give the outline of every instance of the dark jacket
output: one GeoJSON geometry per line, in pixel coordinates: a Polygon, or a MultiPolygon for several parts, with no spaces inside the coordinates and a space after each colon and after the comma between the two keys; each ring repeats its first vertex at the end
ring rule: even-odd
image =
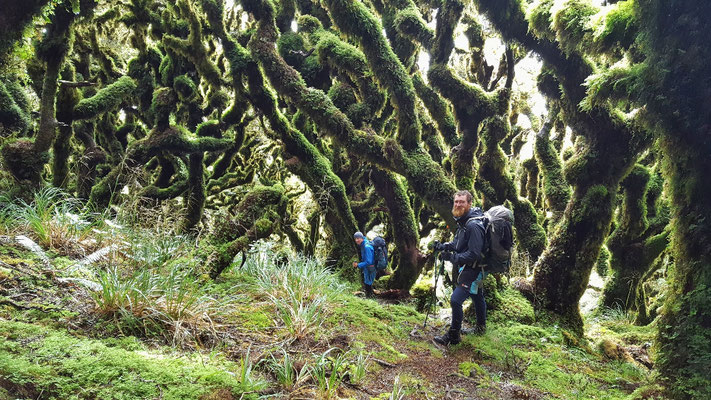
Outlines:
{"type": "Polygon", "coordinates": [[[458,285],[466,285],[468,288],[481,271],[474,268],[476,262],[481,260],[483,256],[482,251],[485,244],[485,227],[483,219],[471,219],[477,217],[484,217],[481,208],[475,207],[461,217],[456,219],[458,227],[453,241],[444,244],[445,250],[453,252],[454,254],[452,261],[455,268],[460,268],[460,272],[458,280],[458,285]]]}

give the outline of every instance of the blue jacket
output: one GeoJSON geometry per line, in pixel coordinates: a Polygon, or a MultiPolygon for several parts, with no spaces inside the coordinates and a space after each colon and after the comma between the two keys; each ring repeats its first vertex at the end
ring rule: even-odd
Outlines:
{"type": "Polygon", "coordinates": [[[362,269],[366,267],[374,265],[374,250],[370,241],[366,239],[364,239],[360,246],[361,258],[361,262],[356,265],[362,269]]]}

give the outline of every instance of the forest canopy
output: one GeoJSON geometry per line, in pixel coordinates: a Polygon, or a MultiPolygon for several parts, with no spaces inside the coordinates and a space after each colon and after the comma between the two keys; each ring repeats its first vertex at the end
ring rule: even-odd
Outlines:
{"type": "Polygon", "coordinates": [[[0,182],[4,203],[30,201],[38,191],[54,188],[76,200],[79,208],[104,216],[133,208],[162,209],[175,217],[175,232],[193,239],[201,251],[194,273],[216,279],[260,240],[272,240],[307,256],[323,257],[329,269],[357,282],[351,263],[357,254],[352,233],[359,231],[383,236],[389,245],[390,264],[379,286],[405,295],[433,273],[436,260],[428,245],[435,240],[448,241],[457,227],[451,215],[453,194],[468,189],[481,209],[503,204],[513,211],[515,243],[512,280],[498,279],[494,290],[518,289],[541,314],[549,315],[578,336],[585,332],[579,304],[593,274],[604,281],[598,306],[629,311],[637,325],[655,324],[658,372],[670,398],[704,398],[710,396],[711,343],[711,125],[710,4],[692,0],[587,1],[583,0],[235,0],[7,0],[0,12],[0,182]]]}

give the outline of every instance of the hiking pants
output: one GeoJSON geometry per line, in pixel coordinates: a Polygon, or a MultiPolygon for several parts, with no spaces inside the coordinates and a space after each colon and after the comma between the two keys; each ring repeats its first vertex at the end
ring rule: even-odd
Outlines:
{"type": "Polygon", "coordinates": [[[486,305],[483,287],[479,289],[477,294],[471,294],[468,289],[460,285],[456,287],[451,297],[450,302],[452,310],[452,314],[451,329],[459,331],[461,328],[463,317],[463,304],[466,299],[471,296],[475,307],[476,315],[476,324],[480,326],[486,326],[486,305]]]}
{"type": "Polygon", "coordinates": [[[362,269],[364,278],[364,284],[369,286],[373,284],[376,274],[376,267],[374,266],[367,266],[362,269]]]}

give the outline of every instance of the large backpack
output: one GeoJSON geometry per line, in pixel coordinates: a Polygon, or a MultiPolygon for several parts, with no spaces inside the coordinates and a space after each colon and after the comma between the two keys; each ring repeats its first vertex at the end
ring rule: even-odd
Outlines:
{"type": "Polygon", "coordinates": [[[484,219],[486,228],[485,237],[485,242],[483,254],[483,260],[480,264],[485,271],[492,273],[508,273],[511,261],[511,253],[513,245],[513,233],[512,229],[513,219],[513,215],[512,211],[502,205],[491,207],[484,215],[484,217],[474,217],[478,219],[484,219]]]}
{"type": "Polygon", "coordinates": [[[387,269],[388,262],[387,245],[385,241],[382,237],[377,236],[373,239],[372,244],[374,251],[374,265],[377,269],[382,270],[387,269]]]}

